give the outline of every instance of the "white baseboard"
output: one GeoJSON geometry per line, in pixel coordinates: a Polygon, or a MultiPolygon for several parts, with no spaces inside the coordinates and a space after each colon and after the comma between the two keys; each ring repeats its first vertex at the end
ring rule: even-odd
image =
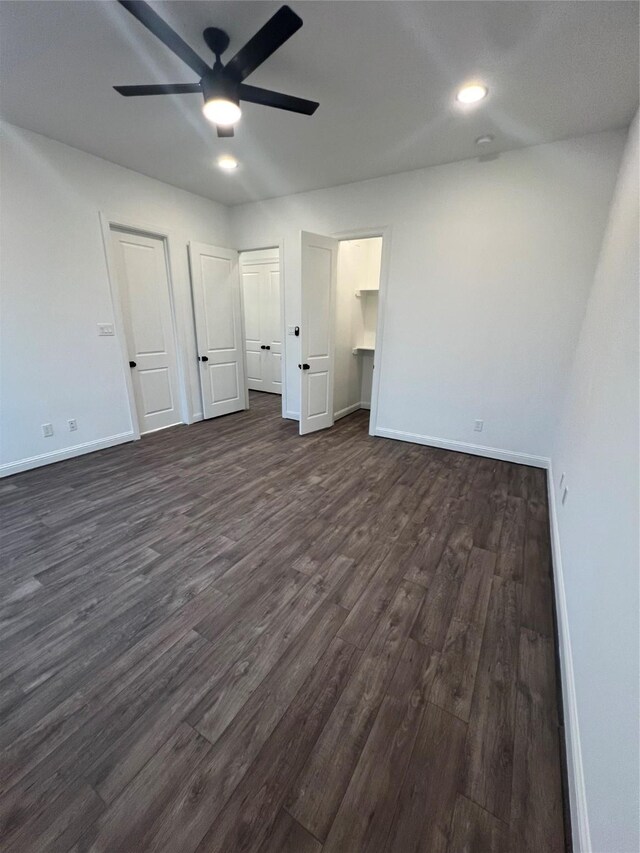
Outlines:
{"type": "Polygon", "coordinates": [[[135,437],[133,430],[105,438],[81,444],[0,465],[0,478],[67,459],[104,449],[126,442],[133,441],[135,437]]]}
{"type": "Polygon", "coordinates": [[[346,416],[360,409],[362,405],[358,402],[342,409],[334,413],[334,421],[346,416]]]}
{"type": "Polygon", "coordinates": [[[549,509],[554,582],[558,631],[560,669],[563,703],[570,813],[573,841],[573,849],[578,853],[588,853],[592,852],[579,728],[579,724],[567,604],[564,584],[561,548],[552,465],[549,462],[548,479],[549,509]]]}
{"type": "Polygon", "coordinates": [[[361,409],[370,410],[371,408],[371,403],[369,402],[365,402],[361,401],[359,404],[359,408],[361,409]]]}
{"type": "Polygon", "coordinates": [[[543,457],[486,446],[401,431],[382,427],[378,427],[375,431],[376,436],[410,442],[460,452],[487,457],[529,466],[547,469],[551,463],[547,457],[543,457]]]}
{"type": "Polygon", "coordinates": [[[196,412],[198,413],[193,413],[192,418],[192,423],[194,423],[199,422],[204,420],[204,416],[202,412],[196,412]]]}
{"type": "Polygon", "coordinates": [[[299,421],[300,417],[299,413],[295,412],[287,411],[286,412],[284,416],[286,419],[290,419],[292,420],[299,421]]]}

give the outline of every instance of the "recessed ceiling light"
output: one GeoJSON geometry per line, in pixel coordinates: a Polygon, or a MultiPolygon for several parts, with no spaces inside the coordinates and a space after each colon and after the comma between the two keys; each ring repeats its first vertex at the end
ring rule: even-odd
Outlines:
{"type": "Polygon", "coordinates": [[[463,86],[457,93],[456,98],[459,103],[465,104],[472,104],[480,101],[486,97],[488,93],[488,89],[485,85],[478,83],[474,83],[463,86]]]}
{"type": "Polygon", "coordinates": [[[494,137],[491,133],[477,137],[475,141],[475,145],[482,146],[488,144],[494,141],[494,137]]]}
{"type": "Polygon", "coordinates": [[[233,157],[229,155],[224,155],[218,158],[217,163],[218,167],[225,171],[231,171],[235,170],[238,166],[238,161],[233,157]]]}

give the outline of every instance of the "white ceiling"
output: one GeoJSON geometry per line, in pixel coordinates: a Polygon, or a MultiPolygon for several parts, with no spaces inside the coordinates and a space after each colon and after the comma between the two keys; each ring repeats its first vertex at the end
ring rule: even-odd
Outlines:
{"type": "MultiPolygon", "coordinates": [[[[116,2],[0,2],[1,115],[6,120],[198,194],[229,204],[340,184],[472,157],[479,153],[473,142],[479,134],[494,133],[495,141],[486,151],[497,151],[628,125],[638,105],[638,4],[634,2],[334,2],[289,2],[304,20],[304,27],[246,81],[321,102],[314,117],[303,117],[246,103],[234,139],[219,139],[201,112],[201,95],[124,99],[110,88],[115,84],[195,81],[197,76],[116,2]],[[489,99],[465,112],[454,104],[455,88],[469,78],[482,78],[490,88],[489,99]],[[234,174],[221,173],[213,164],[220,153],[233,153],[242,165],[234,174]]],[[[270,2],[203,2],[153,2],[153,6],[204,59],[214,61],[200,35],[206,25],[226,28],[231,38],[227,61],[281,4],[270,2]]]]}

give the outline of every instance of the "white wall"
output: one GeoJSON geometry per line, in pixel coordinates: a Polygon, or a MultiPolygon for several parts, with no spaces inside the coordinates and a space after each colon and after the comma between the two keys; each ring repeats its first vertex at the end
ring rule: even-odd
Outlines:
{"type": "Polygon", "coordinates": [[[185,344],[184,361],[188,375],[188,405],[193,415],[201,411],[186,248],[189,240],[229,245],[228,210],[219,204],[172,187],[28,131],[4,124],[2,128],[2,192],[0,212],[2,411],[1,461],[7,471],[17,470],[13,463],[43,454],[62,453],[71,446],[98,443],[126,438],[132,429],[118,339],[97,336],[97,323],[108,323],[114,320],[98,211],[136,223],[149,224],[170,232],[177,320],[185,344]],[[53,422],[56,435],[43,439],[40,425],[53,422]],[[77,418],[78,432],[68,433],[66,419],[77,418]]]}
{"type": "MultiPolygon", "coordinates": [[[[639,224],[638,204],[639,172],[638,117],[631,129],[594,280],[589,297],[552,454],[553,487],[558,535],[556,561],[561,608],[565,605],[564,623],[570,627],[570,637],[564,637],[564,665],[572,659],[576,706],[565,709],[571,742],[581,754],[592,849],[598,853],[636,853],[640,850],[639,807],[639,632],[639,421],[639,224]],[[561,503],[560,478],[564,472],[569,492],[564,507],[561,503]]],[[[587,850],[587,828],[583,819],[582,842],[587,850]]],[[[565,703],[574,685],[564,685],[565,703]]],[[[584,807],[578,790],[576,810],[584,807]]],[[[568,756],[579,764],[580,754],[568,756]]]]}
{"type": "MultiPolygon", "coordinates": [[[[503,450],[545,458],[550,455],[552,432],[595,265],[624,141],[624,132],[609,132],[506,153],[491,161],[468,161],[242,206],[232,209],[234,243],[240,248],[284,242],[285,323],[300,324],[300,229],[329,234],[390,226],[390,254],[382,358],[375,363],[380,375],[378,427],[406,434],[442,438],[450,442],[477,443],[503,450]],[[472,431],[476,417],[486,422],[482,435],[472,431]]],[[[289,414],[299,414],[298,340],[286,337],[289,414]]]]}

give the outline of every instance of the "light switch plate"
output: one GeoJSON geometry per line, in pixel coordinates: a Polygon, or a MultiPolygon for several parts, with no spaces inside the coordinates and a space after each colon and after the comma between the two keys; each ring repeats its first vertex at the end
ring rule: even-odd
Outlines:
{"type": "Polygon", "coordinates": [[[98,324],[98,332],[99,336],[114,336],[114,329],[113,324],[107,323],[98,324]]]}

